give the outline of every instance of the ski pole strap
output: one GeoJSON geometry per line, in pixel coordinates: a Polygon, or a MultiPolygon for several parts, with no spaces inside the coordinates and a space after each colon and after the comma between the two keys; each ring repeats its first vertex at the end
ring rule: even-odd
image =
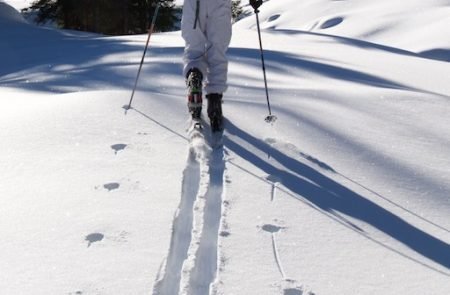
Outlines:
{"type": "Polygon", "coordinates": [[[196,1],[196,6],[195,17],[193,29],[195,30],[197,26],[197,23],[199,18],[200,2],[199,0],[196,1]]]}

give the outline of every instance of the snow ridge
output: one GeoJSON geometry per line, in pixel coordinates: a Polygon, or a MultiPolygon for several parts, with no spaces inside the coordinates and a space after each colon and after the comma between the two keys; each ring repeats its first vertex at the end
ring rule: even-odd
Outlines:
{"type": "Polygon", "coordinates": [[[190,144],[187,164],[183,174],[183,179],[181,201],[174,218],[171,241],[168,255],[163,266],[164,272],[159,274],[153,290],[153,294],[210,294],[211,286],[216,280],[218,270],[219,242],[219,231],[222,219],[222,203],[224,191],[223,181],[225,172],[224,152],[223,147],[211,148],[211,140],[205,137],[204,132],[192,125],[188,131],[190,144]]]}

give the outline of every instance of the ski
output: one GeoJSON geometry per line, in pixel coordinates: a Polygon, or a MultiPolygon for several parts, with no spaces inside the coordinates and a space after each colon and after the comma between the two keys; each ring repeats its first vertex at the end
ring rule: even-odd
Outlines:
{"type": "Polygon", "coordinates": [[[213,149],[217,149],[222,147],[223,145],[223,128],[222,130],[217,132],[213,132],[211,135],[211,140],[210,144],[213,149]]]}
{"type": "Polygon", "coordinates": [[[201,120],[199,119],[193,119],[193,120],[192,124],[194,129],[201,130],[203,130],[203,126],[201,120]]]}
{"type": "Polygon", "coordinates": [[[223,146],[223,141],[224,125],[224,121],[223,117],[221,117],[219,122],[213,119],[210,120],[210,126],[211,130],[210,135],[210,139],[209,137],[210,144],[213,149],[217,149],[223,146]]]}
{"type": "Polygon", "coordinates": [[[197,138],[202,138],[206,141],[204,142],[213,149],[220,148],[223,144],[223,137],[224,129],[223,118],[221,121],[220,128],[213,122],[208,123],[202,118],[191,118],[190,125],[188,129],[189,139],[191,143],[197,138]]]}

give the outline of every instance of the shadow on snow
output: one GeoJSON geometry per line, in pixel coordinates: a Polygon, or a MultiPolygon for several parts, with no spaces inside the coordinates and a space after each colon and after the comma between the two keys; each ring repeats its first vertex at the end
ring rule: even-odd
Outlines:
{"type": "MultiPolygon", "coordinates": [[[[450,274],[431,265],[410,256],[372,237],[345,217],[346,216],[359,220],[373,227],[401,243],[415,252],[450,270],[450,245],[412,225],[389,211],[305,164],[279,151],[268,144],[246,132],[227,120],[226,125],[226,132],[224,136],[224,148],[232,152],[238,156],[254,165],[269,175],[275,176],[280,184],[289,190],[285,192],[297,199],[308,204],[320,212],[383,247],[398,254],[403,257],[446,276],[450,276],[450,274]],[[271,161],[276,161],[285,168],[279,168],[254,152],[258,151],[265,155],[270,155],[271,161]]],[[[329,172],[341,175],[328,165],[309,155],[301,153],[300,156],[306,160],[329,172]]],[[[186,137],[142,112],[137,110],[141,115],[163,128],[173,133],[184,140],[188,141],[186,137]]],[[[231,159],[228,163],[256,177],[262,179],[250,171],[236,164],[231,159]]],[[[386,199],[368,188],[364,188],[379,197],[386,199]]],[[[444,227],[434,224],[440,228],[448,232],[444,227]]],[[[390,202],[392,204],[399,207],[396,203],[390,202]]],[[[414,215],[414,212],[406,211],[414,215]]]]}
{"type": "MultiPolygon", "coordinates": [[[[111,87],[132,89],[145,44],[145,39],[132,41],[118,37],[112,37],[51,29],[24,24],[15,24],[0,28],[0,38],[7,41],[0,44],[0,61],[2,65],[0,69],[0,86],[13,87],[38,91],[65,93],[73,91],[80,87],[97,89],[111,87]],[[123,55],[128,53],[130,55],[124,59],[123,55]]],[[[181,57],[183,49],[179,47],[169,48],[154,48],[150,45],[143,71],[147,73],[157,72],[159,77],[181,73],[181,57]],[[151,63],[152,51],[161,54],[175,54],[180,56],[178,63],[168,61],[151,63]]],[[[160,86],[142,81],[139,87],[146,90],[156,88],[160,86]]]]}
{"type": "Polygon", "coordinates": [[[450,245],[415,227],[404,220],[371,201],[338,183],[310,167],[273,148],[268,144],[258,139],[227,121],[226,128],[229,135],[225,137],[224,142],[225,147],[240,157],[251,163],[269,175],[273,175],[279,178],[281,184],[295,194],[294,197],[301,200],[305,200],[314,207],[329,214],[369,239],[409,259],[445,275],[450,276],[449,274],[400,252],[387,245],[372,238],[345,219],[344,215],[357,219],[370,225],[408,247],[423,256],[450,270],[450,245]],[[255,148],[265,154],[270,154],[271,158],[286,168],[280,169],[250,150],[255,148]],[[244,147],[244,145],[253,147],[251,149],[244,147]]]}

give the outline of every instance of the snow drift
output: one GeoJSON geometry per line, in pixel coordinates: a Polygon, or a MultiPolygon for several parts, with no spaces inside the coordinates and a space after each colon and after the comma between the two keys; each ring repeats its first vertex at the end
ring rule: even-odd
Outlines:
{"type": "MultiPolygon", "coordinates": [[[[367,0],[336,0],[332,1],[326,0],[308,0],[304,1],[286,0],[267,1],[261,10],[262,26],[267,29],[276,30],[298,30],[320,34],[347,37],[362,40],[419,53],[427,57],[449,61],[450,49],[448,38],[450,34],[450,6],[447,0],[433,0],[429,1],[411,0],[406,2],[385,0],[375,2],[367,0]]],[[[254,22],[250,17],[239,23],[236,27],[245,28],[254,27],[254,22]]]]}

